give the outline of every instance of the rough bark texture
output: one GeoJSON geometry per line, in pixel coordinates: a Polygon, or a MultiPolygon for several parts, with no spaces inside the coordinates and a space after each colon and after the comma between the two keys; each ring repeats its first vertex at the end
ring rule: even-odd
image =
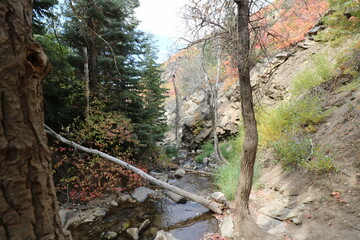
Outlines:
{"type": "Polygon", "coordinates": [[[242,114],[244,126],[244,140],[243,149],[241,157],[241,166],[240,175],[237,192],[235,200],[235,205],[236,227],[241,237],[245,238],[246,240],[267,239],[273,239],[273,237],[260,228],[252,219],[249,212],[249,198],[251,191],[253,180],[253,175],[258,143],[258,137],[257,126],[254,111],[251,85],[250,80],[250,37],[248,25],[249,23],[249,0],[235,0],[238,8],[238,28],[239,50],[238,59],[239,79],[242,114]]]}
{"type": "Polygon", "coordinates": [[[151,183],[155,185],[170,191],[202,205],[213,211],[213,212],[221,214],[223,207],[222,205],[202,197],[192,193],[183,190],[175,186],[159,180],[149,175],[143,171],[119,159],[97,150],[88,148],[71,141],[63,137],[55,132],[51,129],[45,125],[47,132],[60,141],[73,147],[79,150],[92,154],[97,155],[103,158],[118,164],[127,169],[130,170],[139,175],[143,178],[147,180],[151,183]]]}
{"type": "Polygon", "coordinates": [[[47,141],[43,126],[42,81],[49,69],[47,58],[39,45],[35,43],[31,35],[31,22],[32,0],[1,0],[0,6],[0,124],[0,240],[11,239],[17,240],[28,239],[64,239],[58,214],[57,204],[51,171],[50,155],[47,146],[47,141]]]}

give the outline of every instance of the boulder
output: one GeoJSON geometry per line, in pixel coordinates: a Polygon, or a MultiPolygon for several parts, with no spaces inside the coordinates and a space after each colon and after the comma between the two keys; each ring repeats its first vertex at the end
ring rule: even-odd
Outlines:
{"type": "Polygon", "coordinates": [[[159,230],[161,231],[158,231],[156,236],[154,240],[178,240],[174,237],[169,233],[163,231],[163,230],[159,230]]]}
{"type": "Polygon", "coordinates": [[[154,195],[156,194],[155,191],[145,187],[140,187],[136,189],[135,189],[133,193],[132,192],[132,197],[136,199],[139,202],[145,202],[145,201],[149,196],[150,195],[154,195]]]}
{"type": "Polygon", "coordinates": [[[186,172],[184,169],[179,168],[179,170],[178,168],[175,172],[175,177],[177,178],[181,178],[185,176],[186,172]]]}

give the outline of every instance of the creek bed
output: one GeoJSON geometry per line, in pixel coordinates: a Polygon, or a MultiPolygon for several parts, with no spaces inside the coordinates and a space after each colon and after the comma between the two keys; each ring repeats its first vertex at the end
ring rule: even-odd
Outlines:
{"type": "MultiPolygon", "coordinates": [[[[75,229],[71,229],[74,240],[84,240],[101,239],[101,232],[112,231],[119,233],[117,240],[129,240],[133,239],[126,233],[126,228],[139,227],[144,220],[149,219],[151,223],[149,229],[140,236],[140,240],[154,240],[157,230],[163,230],[171,233],[177,240],[198,240],[202,238],[205,233],[214,232],[218,232],[218,222],[212,215],[211,211],[199,204],[191,201],[181,204],[175,203],[166,197],[149,199],[144,203],[140,203],[120,202],[119,207],[111,207],[105,216],[101,220],[91,223],[84,223],[80,225],[75,229]]],[[[170,179],[169,183],[188,191],[200,195],[209,195],[213,190],[211,178],[189,173],[180,179],[170,179]]]]}

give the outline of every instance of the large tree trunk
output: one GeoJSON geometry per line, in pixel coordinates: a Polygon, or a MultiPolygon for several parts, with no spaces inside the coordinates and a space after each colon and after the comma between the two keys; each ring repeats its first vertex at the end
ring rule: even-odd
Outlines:
{"type": "Polygon", "coordinates": [[[253,175],[258,143],[258,137],[257,126],[254,111],[251,85],[250,80],[250,37],[248,25],[249,23],[249,0],[235,0],[238,8],[237,16],[238,18],[238,35],[239,45],[238,64],[242,114],[244,127],[244,141],[241,159],[241,166],[240,175],[235,202],[235,216],[237,221],[235,225],[241,237],[243,237],[247,240],[266,239],[273,239],[273,237],[260,228],[252,219],[249,212],[249,198],[251,191],[253,180],[253,175]]]}
{"type": "Polygon", "coordinates": [[[39,45],[35,43],[31,35],[31,22],[32,0],[1,0],[0,5],[0,74],[1,78],[0,85],[0,210],[0,239],[12,239],[16,240],[29,239],[64,239],[58,214],[56,197],[52,178],[50,156],[47,146],[47,140],[43,127],[42,81],[49,69],[47,58],[39,45]]]}

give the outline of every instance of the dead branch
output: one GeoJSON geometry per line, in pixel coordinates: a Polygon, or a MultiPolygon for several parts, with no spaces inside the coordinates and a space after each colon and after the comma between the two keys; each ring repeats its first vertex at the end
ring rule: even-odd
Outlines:
{"type": "Polygon", "coordinates": [[[120,165],[125,168],[132,171],[147,180],[151,183],[159,187],[170,191],[190,200],[194,201],[200,204],[218,214],[222,214],[223,205],[204,198],[192,193],[183,190],[177,187],[167,183],[159,180],[149,175],[143,171],[119,159],[97,150],[88,148],[78,144],[63,137],[59,134],[53,131],[52,129],[45,125],[45,131],[52,136],[58,140],[64,143],[84,152],[96,155],[120,165]]]}

